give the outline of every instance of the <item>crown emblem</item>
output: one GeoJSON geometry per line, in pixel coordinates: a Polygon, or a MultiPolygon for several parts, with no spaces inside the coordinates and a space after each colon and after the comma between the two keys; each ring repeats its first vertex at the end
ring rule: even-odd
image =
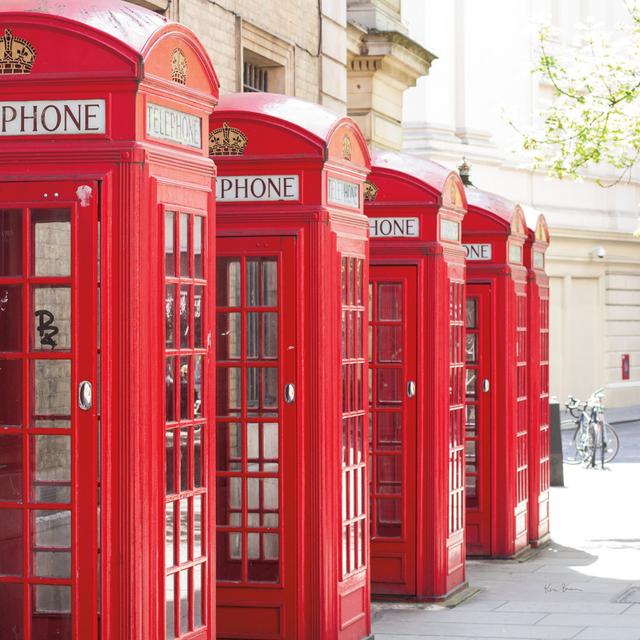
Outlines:
{"type": "Polygon", "coordinates": [[[225,121],[221,127],[210,132],[209,139],[209,155],[235,156],[242,155],[248,142],[247,136],[240,130],[229,126],[225,121]]]}
{"type": "Polygon", "coordinates": [[[36,56],[36,52],[32,45],[25,40],[20,38],[14,37],[8,27],[0,39],[0,74],[23,74],[30,73],[36,56]]]}
{"type": "Polygon", "coordinates": [[[342,142],[342,146],[343,158],[349,161],[351,160],[351,141],[349,136],[345,135],[342,142]]]}
{"type": "Polygon", "coordinates": [[[378,191],[378,187],[373,183],[369,181],[365,181],[364,186],[364,201],[374,201],[377,195],[378,191]]]}
{"type": "Polygon", "coordinates": [[[188,65],[187,60],[183,52],[180,48],[176,48],[172,53],[171,64],[171,76],[173,81],[182,84],[186,84],[187,78],[188,65]]]}

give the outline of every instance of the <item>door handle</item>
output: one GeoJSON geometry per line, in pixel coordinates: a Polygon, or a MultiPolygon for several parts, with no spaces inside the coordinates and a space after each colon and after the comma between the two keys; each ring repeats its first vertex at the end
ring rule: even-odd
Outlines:
{"type": "Polygon", "coordinates": [[[78,404],[81,410],[87,411],[91,409],[92,405],[92,386],[91,382],[85,380],[79,384],[78,393],[78,404]]]}
{"type": "Polygon", "coordinates": [[[415,382],[412,380],[407,383],[407,397],[412,398],[415,396],[416,390],[416,386],[415,382]]]}
{"type": "Polygon", "coordinates": [[[287,404],[291,404],[295,398],[295,386],[291,383],[287,383],[284,388],[284,399],[287,404]]]}
{"type": "Polygon", "coordinates": [[[490,388],[490,384],[489,379],[487,379],[485,378],[482,383],[482,391],[486,393],[487,392],[488,392],[490,388]]]}

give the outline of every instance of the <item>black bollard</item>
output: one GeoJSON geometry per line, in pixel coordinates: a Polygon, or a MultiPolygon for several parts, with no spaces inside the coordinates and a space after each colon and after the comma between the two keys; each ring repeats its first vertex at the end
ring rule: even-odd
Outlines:
{"type": "Polygon", "coordinates": [[[560,415],[560,403],[551,401],[550,404],[550,482],[551,486],[564,486],[563,469],[563,460],[562,439],[560,415]]]}

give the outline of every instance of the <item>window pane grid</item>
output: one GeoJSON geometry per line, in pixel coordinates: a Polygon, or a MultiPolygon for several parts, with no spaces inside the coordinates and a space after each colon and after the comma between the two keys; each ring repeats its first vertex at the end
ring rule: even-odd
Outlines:
{"type": "Polygon", "coordinates": [[[519,504],[528,499],[528,434],[527,389],[527,300],[525,295],[516,295],[516,396],[516,499],[519,504]]]}
{"type": "Polygon", "coordinates": [[[368,534],[365,505],[366,487],[366,458],[365,454],[366,416],[366,397],[364,329],[365,316],[364,281],[364,261],[360,258],[344,256],[341,260],[341,307],[342,329],[341,351],[342,375],[342,496],[341,519],[342,523],[341,542],[341,573],[344,578],[362,569],[365,565],[367,539],[368,534]]]}
{"type": "Polygon", "coordinates": [[[165,638],[181,638],[206,624],[204,593],[207,557],[207,501],[208,491],[206,479],[207,459],[206,448],[207,430],[206,383],[205,374],[207,361],[205,305],[206,279],[205,244],[205,218],[188,212],[165,211],[165,239],[165,387],[166,508],[165,529],[165,638]]]}
{"type": "Polygon", "coordinates": [[[281,462],[282,440],[280,414],[280,360],[281,328],[280,262],[276,256],[220,256],[218,260],[216,349],[218,366],[217,431],[217,578],[219,583],[250,584],[279,584],[282,580],[280,559],[282,555],[281,507],[282,499],[281,462]]]}

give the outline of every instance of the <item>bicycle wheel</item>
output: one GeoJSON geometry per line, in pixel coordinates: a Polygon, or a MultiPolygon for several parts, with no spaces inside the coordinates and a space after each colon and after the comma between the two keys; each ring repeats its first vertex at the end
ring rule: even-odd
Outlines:
{"type": "MultiPolygon", "coordinates": [[[[571,431],[567,430],[562,431],[563,457],[563,462],[572,465],[580,464],[583,460],[582,455],[578,448],[578,438],[580,427],[578,426],[571,431]],[[570,434],[567,438],[564,434],[570,434]]],[[[575,424],[575,421],[570,421],[574,424],[575,424]]]]}
{"type": "Polygon", "coordinates": [[[596,445],[597,435],[595,427],[593,423],[589,422],[582,430],[578,429],[576,433],[576,448],[579,457],[579,461],[590,467],[594,467],[596,458],[596,445]]]}
{"type": "Polygon", "coordinates": [[[603,455],[602,457],[603,463],[611,462],[617,455],[619,448],[619,438],[617,432],[607,423],[605,423],[603,432],[604,438],[603,455]]]}

